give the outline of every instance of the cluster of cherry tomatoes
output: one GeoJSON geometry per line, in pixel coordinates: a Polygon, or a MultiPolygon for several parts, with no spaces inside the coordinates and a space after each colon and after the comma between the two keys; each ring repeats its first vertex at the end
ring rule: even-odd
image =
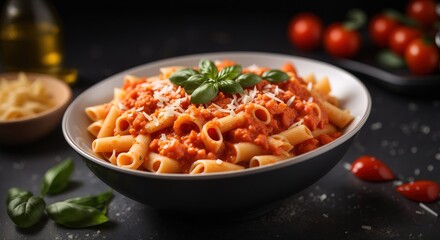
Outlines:
{"type": "Polygon", "coordinates": [[[439,49],[434,42],[434,36],[439,24],[436,12],[436,2],[433,0],[410,0],[406,6],[405,14],[392,10],[384,11],[373,16],[367,23],[366,16],[362,16],[359,12],[350,16],[343,22],[335,22],[326,27],[318,16],[309,12],[305,12],[295,15],[289,23],[288,30],[288,37],[292,44],[297,48],[304,51],[311,51],[316,49],[322,45],[326,53],[334,57],[347,58],[354,57],[360,50],[362,46],[360,31],[363,27],[367,28],[370,40],[377,48],[389,50],[396,58],[400,58],[412,73],[421,75],[428,74],[438,71],[439,65],[439,49]]]}

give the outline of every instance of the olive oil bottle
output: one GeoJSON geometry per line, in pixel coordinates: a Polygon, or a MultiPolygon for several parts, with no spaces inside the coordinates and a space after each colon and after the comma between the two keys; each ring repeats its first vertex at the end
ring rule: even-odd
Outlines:
{"type": "Polygon", "coordinates": [[[6,71],[21,71],[45,73],[55,75],[63,79],[70,84],[76,82],[76,71],[74,72],[67,70],[62,67],[64,54],[63,47],[62,31],[60,21],[53,6],[46,0],[7,0],[2,10],[0,20],[0,52],[2,64],[6,71]]]}

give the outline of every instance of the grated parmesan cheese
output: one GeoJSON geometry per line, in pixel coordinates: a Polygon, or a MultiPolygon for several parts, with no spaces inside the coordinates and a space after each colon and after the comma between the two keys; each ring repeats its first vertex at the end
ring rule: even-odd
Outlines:
{"type": "Polygon", "coordinates": [[[294,102],[296,96],[295,95],[290,98],[289,99],[286,103],[288,107],[289,106],[294,102]]]}
{"type": "Polygon", "coordinates": [[[127,110],[128,109],[125,105],[120,102],[118,102],[118,106],[120,110],[127,110]]]}
{"type": "Polygon", "coordinates": [[[264,93],[265,95],[272,99],[281,103],[285,103],[283,101],[275,96],[275,94],[271,93],[264,93]]]}
{"type": "Polygon", "coordinates": [[[425,204],[420,202],[419,205],[419,206],[425,210],[429,213],[436,217],[438,217],[438,213],[434,211],[426,205],[425,204]]]}
{"type": "Polygon", "coordinates": [[[370,230],[373,228],[371,226],[363,225],[360,227],[365,230],[370,230]]]}
{"type": "Polygon", "coordinates": [[[152,117],[146,113],[144,112],[142,112],[143,115],[147,120],[152,121],[152,117]]]}
{"type": "Polygon", "coordinates": [[[162,133],[160,139],[160,140],[164,141],[168,140],[166,138],[166,134],[164,133],[162,133]]]}
{"type": "Polygon", "coordinates": [[[216,162],[216,164],[220,165],[224,162],[220,159],[217,159],[216,162]]]}

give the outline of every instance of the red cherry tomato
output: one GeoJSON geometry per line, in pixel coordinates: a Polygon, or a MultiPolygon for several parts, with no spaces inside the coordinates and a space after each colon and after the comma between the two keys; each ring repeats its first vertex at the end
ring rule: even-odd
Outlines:
{"type": "Polygon", "coordinates": [[[324,47],[327,53],[335,57],[348,58],[353,57],[359,50],[361,43],[360,34],[355,30],[350,30],[346,28],[340,23],[334,23],[329,26],[326,30],[324,34],[324,47]]]}
{"type": "Polygon", "coordinates": [[[356,176],[361,179],[369,181],[386,181],[396,179],[394,174],[387,165],[378,159],[372,156],[365,155],[358,158],[352,163],[351,168],[351,172],[356,176]]]}
{"type": "Polygon", "coordinates": [[[421,180],[401,185],[397,187],[396,188],[397,191],[404,196],[412,200],[420,202],[432,202],[436,201],[439,197],[440,190],[440,186],[435,182],[431,181],[421,180]]]}
{"type": "Polygon", "coordinates": [[[323,29],[322,21],[315,15],[311,13],[300,13],[293,18],[289,23],[288,29],[288,33],[289,39],[294,46],[302,50],[306,50],[307,51],[315,49],[319,46],[323,29]]]}
{"type": "Polygon", "coordinates": [[[422,24],[424,27],[428,27],[433,26],[433,25],[437,19],[436,10],[436,2],[433,0],[411,0],[413,1],[409,1],[406,7],[406,14],[410,17],[422,24]]]}
{"type": "Polygon", "coordinates": [[[389,47],[396,53],[402,56],[404,55],[407,45],[413,40],[420,37],[421,35],[420,31],[414,28],[404,26],[400,26],[395,29],[391,34],[389,40],[389,47]]]}
{"type": "Polygon", "coordinates": [[[388,46],[389,38],[390,35],[395,28],[399,26],[399,22],[394,19],[390,17],[383,14],[379,14],[375,16],[371,19],[371,20],[368,27],[370,37],[374,44],[375,44],[380,47],[384,47],[388,46]]]}
{"type": "Polygon", "coordinates": [[[428,74],[433,72],[439,68],[439,58],[440,58],[438,49],[435,45],[430,43],[426,43],[423,39],[418,38],[411,41],[408,45],[405,51],[405,60],[410,71],[415,74],[420,75],[428,74]]]}

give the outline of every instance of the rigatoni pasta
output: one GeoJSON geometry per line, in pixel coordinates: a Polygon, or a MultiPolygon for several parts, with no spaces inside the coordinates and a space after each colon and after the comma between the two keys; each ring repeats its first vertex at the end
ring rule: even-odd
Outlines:
{"type": "Polygon", "coordinates": [[[169,173],[206,174],[216,172],[232,171],[272,164],[315,149],[332,141],[341,135],[341,130],[349,124],[354,117],[347,111],[334,104],[338,101],[331,93],[331,85],[326,77],[316,81],[313,73],[305,80],[298,75],[292,63],[287,63],[278,70],[254,65],[244,68],[229,59],[224,61],[208,62],[211,66],[212,79],[220,79],[221,83],[210,83],[210,90],[198,95],[196,87],[191,88],[191,81],[200,81],[204,71],[199,67],[170,66],[161,68],[158,76],[138,76],[128,75],[124,77],[122,87],[115,88],[112,101],[85,108],[85,112],[91,121],[88,130],[95,139],[92,145],[92,150],[106,160],[119,167],[153,172],[159,174],[169,173]],[[211,94],[209,101],[202,103],[194,103],[191,98],[208,99],[204,94],[211,94]],[[250,76],[252,81],[243,83],[239,81],[250,76]],[[177,82],[183,79],[190,83],[177,82]],[[227,80],[222,80],[222,76],[228,76],[227,80]],[[229,84],[226,88],[221,84],[229,84]],[[190,79],[192,73],[195,77],[190,79]]]}

